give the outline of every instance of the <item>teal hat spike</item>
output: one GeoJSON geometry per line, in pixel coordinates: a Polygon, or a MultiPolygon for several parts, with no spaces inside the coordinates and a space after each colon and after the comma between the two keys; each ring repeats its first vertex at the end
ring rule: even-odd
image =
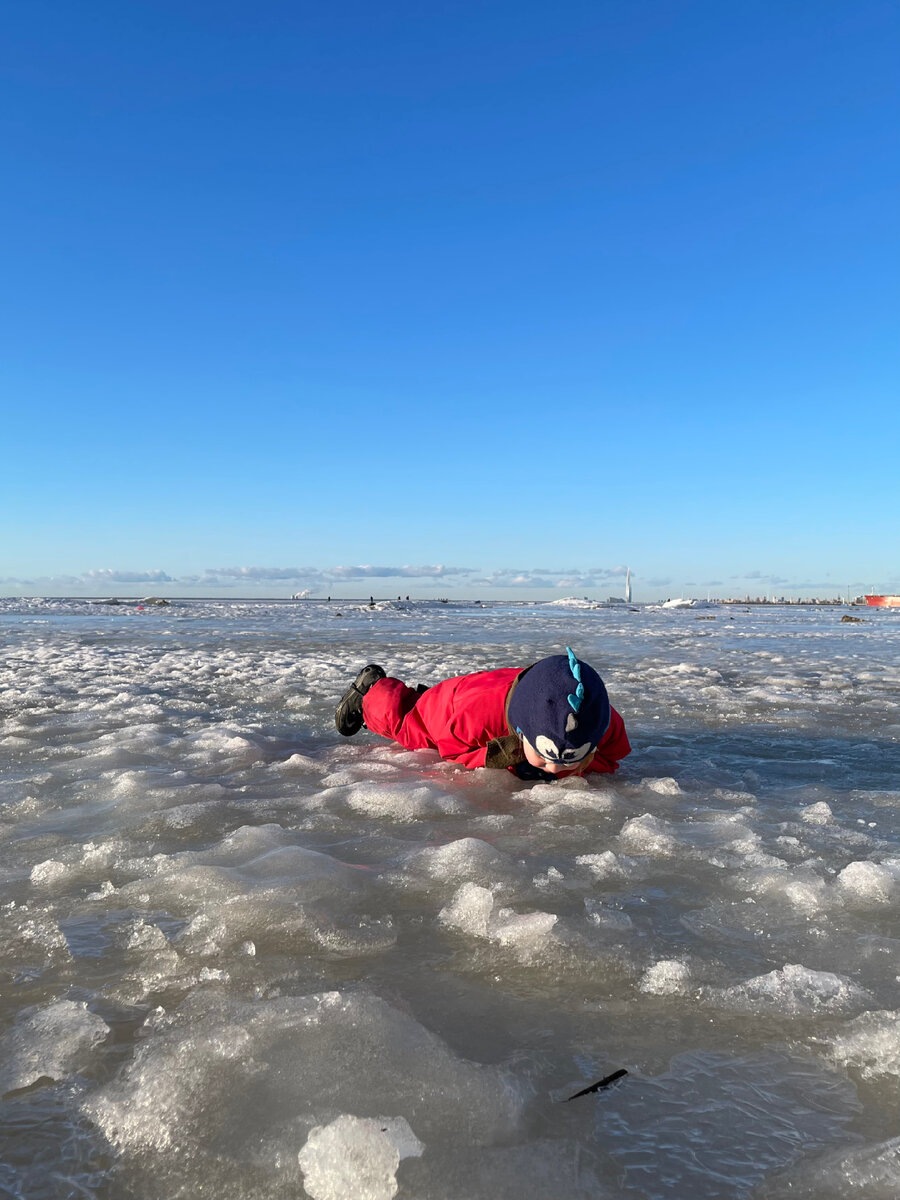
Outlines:
{"type": "Polygon", "coordinates": [[[567,698],[569,705],[575,713],[578,713],[584,700],[584,686],[581,677],[581,665],[572,648],[567,646],[566,651],[568,658],[570,670],[577,684],[574,694],[569,694],[567,698]]]}

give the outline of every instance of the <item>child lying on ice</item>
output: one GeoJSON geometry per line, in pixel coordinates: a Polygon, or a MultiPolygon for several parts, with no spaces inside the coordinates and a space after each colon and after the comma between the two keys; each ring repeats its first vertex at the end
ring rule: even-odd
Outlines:
{"type": "Polygon", "coordinates": [[[364,726],[411,749],[435,748],[443,759],[471,768],[506,768],[524,779],[546,779],[589,772],[612,773],[631,749],[621,716],[609,703],[605,686],[596,671],[567,648],[566,654],[547,657],[526,668],[507,668],[453,677],[429,688],[411,688],[373,664],[364,668],[341,699],[335,714],[336,727],[343,736],[352,736],[364,726]]]}

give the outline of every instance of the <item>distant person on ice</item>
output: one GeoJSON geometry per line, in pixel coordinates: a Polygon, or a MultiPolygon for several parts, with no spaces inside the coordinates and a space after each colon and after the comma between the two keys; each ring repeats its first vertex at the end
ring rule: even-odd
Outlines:
{"type": "Polygon", "coordinates": [[[503,768],[514,772],[519,778],[551,780],[573,774],[614,772],[631,748],[621,715],[610,705],[604,684],[597,672],[567,648],[566,654],[547,657],[525,668],[505,668],[453,677],[430,687],[412,688],[374,664],[364,667],[342,698],[335,712],[336,727],[343,736],[354,736],[363,726],[410,749],[436,749],[443,759],[470,768],[503,768]]]}

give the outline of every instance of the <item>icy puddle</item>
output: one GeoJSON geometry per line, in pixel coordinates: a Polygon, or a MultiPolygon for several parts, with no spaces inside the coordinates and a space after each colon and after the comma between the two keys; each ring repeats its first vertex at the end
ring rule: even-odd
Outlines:
{"type": "Polygon", "coordinates": [[[187,603],[147,612],[75,602],[1,602],[0,715],[0,1196],[44,1198],[275,1200],[562,1200],[613,1197],[897,1200],[900,1178],[900,618],[882,612],[842,626],[840,610],[637,611],[505,606],[187,603]],[[528,785],[503,772],[469,772],[363,735],[344,742],[333,729],[333,704],[361,665],[372,660],[414,683],[555,654],[568,642],[603,674],[635,747],[617,777],[528,785]],[[574,1100],[568,1098],[622,1068],[627,1074],[574,1100]]]}

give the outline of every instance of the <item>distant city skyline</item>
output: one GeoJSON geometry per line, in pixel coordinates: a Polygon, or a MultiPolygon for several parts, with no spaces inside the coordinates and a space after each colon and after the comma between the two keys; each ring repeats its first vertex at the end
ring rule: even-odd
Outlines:
{"type": "Polygon", "coordinates": [[[268,0],[263,6],[40,1],[8,7],[0,56],[4,144],[0,479],[0,594],[152,590],[284,594],[299,590],[530,596],[622,594],[624,564],[633,566],[635,599],[681,594],[898,590],[900,395],[897,347],[900,161],[900,6],[887,0],[730,4],[717,0],[468,0],[448,5],[344,3],[323,7],[268,0]]]}

